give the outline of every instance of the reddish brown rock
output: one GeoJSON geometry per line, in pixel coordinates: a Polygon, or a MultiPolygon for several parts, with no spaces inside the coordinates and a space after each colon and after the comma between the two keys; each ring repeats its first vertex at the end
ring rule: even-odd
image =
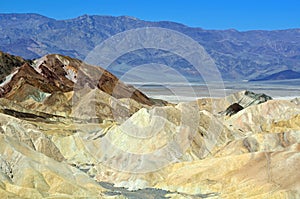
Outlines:
{"type": "Polygon", "coordinates": [[[23,86],[29,85],[43,92],[50,94],[56,92],[67,92],[80,89],[87,85],[90,89],[98,88],[101,90],[118,99],[123,98],[131,98],[140,103],[150,105],[154,104],[147,96],[132,86],[124,84],[123,82],[119,81],[117,77],[102,68],[89,65],[77,59],[59,55],[48,55],[34,61],[34,64],[30,65],[26,63],[14,71],[8,79],[0,86],[0,97],[17,100],[13,96],[17,93],[23,90],[23,86]]]}

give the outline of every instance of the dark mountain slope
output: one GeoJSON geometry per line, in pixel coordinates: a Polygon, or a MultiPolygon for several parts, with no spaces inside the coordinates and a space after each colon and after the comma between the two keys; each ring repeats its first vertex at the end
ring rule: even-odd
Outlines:
{"type": "Polygon", "coordinates": [[[25,63],[27,63],[31,62],[20,57],[11,55],[6,53],[4,53],[0,51],[0,83],[2,83],[4,81],[5,77],[12,73],[12,71],[19,67],[25,63]]]}

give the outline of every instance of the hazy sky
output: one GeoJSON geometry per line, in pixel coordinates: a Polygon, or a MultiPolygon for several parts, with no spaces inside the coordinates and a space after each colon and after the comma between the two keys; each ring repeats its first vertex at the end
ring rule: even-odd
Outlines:
{"type": "Polygon", "coordinates": [[[123,15],[132,16],[145,20],[155,21],[168,20],[183,23],[189,26],[200,27],[207,29],[225,29],[234,28],[239,30],[262,29],[277,29],[300,28],[300,0],[208,0],[118,0],[29,0],[0,0],[0,13],[38,13],[52,18],[61,19],[74,18],[81,15],[86,14],[108,15],[119,16],[123,15]]]}

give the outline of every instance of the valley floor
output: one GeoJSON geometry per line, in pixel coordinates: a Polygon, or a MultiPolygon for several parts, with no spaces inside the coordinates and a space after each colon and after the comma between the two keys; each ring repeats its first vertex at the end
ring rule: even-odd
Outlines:
{"type": "Polygon", "coordinates": [[[264,93],[271,96],[275,99],[291,99],[295,98],[300,97],[300,80],[284,80],[280,81],[254,82],[232,82],[208,83],[192,83],[189,85],[185,83],[170,83],[162,84],[146,83],[142,83],[134,82],[133,84],[150,97],[155,98],[161,99],[172,102],[176,102],[191,101],[195,100],[199,98],[208,97],[217,98],[224,97],[228,95],[233,94],[242,90],[250,90],[256,93],[264,93]]]}

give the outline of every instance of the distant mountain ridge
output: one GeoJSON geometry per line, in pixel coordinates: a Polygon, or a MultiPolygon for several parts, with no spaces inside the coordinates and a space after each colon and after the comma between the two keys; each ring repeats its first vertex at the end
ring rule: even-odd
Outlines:
{"type": "MultiPolygon", "coordinates": [[[[263,78],[273,74],[286,70],[292,70],[296,72],[300,72],[300,29],[294,29],[270,31],[252,31],[240,32],[234,29],[226,30],[205,30],[201,28],[193,28],[177,23],[165,21],[157,22],[149,22],[126,16],[117,17],[107,16],[94,16],[84,15],[74,19],[62,20],[57,20],[36,14],[0,14],[0,50],[21,56],[27,59],[37,58],[49,54],[56,53],[78,58],[83,60],[92,49],[106,39],[113,35],[127,30],[144,27],[159,27],[166,28],[178,31],[191,37],[202,45],[215,62],[222,75],[223,79],[228,80],[237,80],[263,78]]],[[[179,69],[183,67],[187,68],[190,73],[184,75],[197,79],[199,77],[193,77],[193,67],[174,56],[167,53],[154,53],[146,49],[127,56],[123,56],[110,71],[121,76],[123,71],[118,71],[118,64],[128,65],[130,67],[145,63],[158,63],[171,66],[175,69],[179,69]],[[156,56],[149,57],[149,53],[156,56]],[[140,60],[132,60],[136,57],[140,60]]]]}
{"type": "Polygon", "coordinates": [[[259,78],[251,80],[252,81],[261,81],[278,80],[285,80],[296,79],[300,79],[300,73],[298,72],[296,72],[292,70],[286,70],[279,72],[265,77],[263,78],[259,78]]]}

